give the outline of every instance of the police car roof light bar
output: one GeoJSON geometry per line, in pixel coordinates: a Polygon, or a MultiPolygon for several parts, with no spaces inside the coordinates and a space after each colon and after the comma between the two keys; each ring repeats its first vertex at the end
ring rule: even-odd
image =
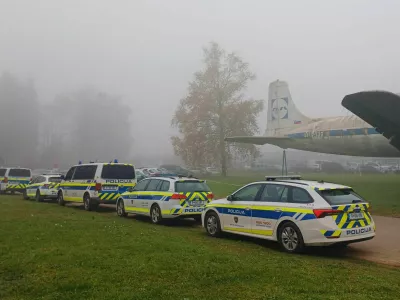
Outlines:
{"type": "Polygon", "coordinates": [[[116,159],[114,159],[114,163],[118,163],[118,160],[116,159]]]}
{"type": "Polygon", "coordinates": [[[301,176],[299,175],[280,176],[279,175],[277,176],[265,176],[265,180],[267,181],[284,180],[301,180],[301,176]]]}

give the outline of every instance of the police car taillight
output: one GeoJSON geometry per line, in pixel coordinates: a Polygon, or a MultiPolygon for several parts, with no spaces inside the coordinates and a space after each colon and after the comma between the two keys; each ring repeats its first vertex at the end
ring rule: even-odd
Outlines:
{"type": "Polygon", "coordinates": [[[209,194],[207,194],[207,198],[209,199],[213,199],[214,197],[215,196],[211,193],[209,194]]]}
{"type": "Polygon", "coordinates": [[[173,194],[171,197],[171,199],[176,200],[186,199],[186,195],[182,194],[173,194]]]}
{"type": "Polygon", "coordinates": [[[96,183],[95,186],[95,190],[97,191],[101,191],[102,187],[101,183],[96,183]]]}
{"type": "Polygon", "coordinates": [[[344,211],[339,210],[329,209],[314,209],[313,211],[315,216],[318,218],[325,218],[323,217],[339,214],[343,212],[344,211]]]}
{"type": "Polygon", "coordinates": [[[8,183],[8,177],[5,177],[3,181],[4,183],[8,183]]]}

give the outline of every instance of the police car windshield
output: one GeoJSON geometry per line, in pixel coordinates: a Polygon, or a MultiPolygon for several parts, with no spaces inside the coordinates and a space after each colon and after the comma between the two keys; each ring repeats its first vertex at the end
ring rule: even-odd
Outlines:
{"type": "Polygon", "coordinates": [[[31,171],[28,169],[10,169],[9,173],[9,177],[31,177],[31,171]]]}
{"type": "Polygon", "coordinates": [[[350,204],[358,202],[365,202],[360,196],[356,194],[353,190],[349,189],[333,189],[331,190],[320,190],[318,191],[320,194],[329,204],[334,205],[350,204]]]}
{"type": "Polygon", "coordinates": [[[190,192],[208,192],[211,190],[205,182],[196,181],[190,180],[192,181],[186,181],[176,182],[175,185],[175,191],[177,192],[181,192],[185,193],[190,192]]]}
{"type": "Polygon", "coordinates": [[[59,183],[63,180],[59,177],[49,177],[49,182],[52,182],[59,183]]]}
{"type": "Polygon", "coordinates": [[[6,170],[7,169],[0,169],[0,176],[5,176],[6,170]]]}
{"type": "Polygon", "coordinates": [[[101,178],[106,179],[135,179],[135,171],[133,166],[129,165],[104,165],[102,171],[101,178]]]}

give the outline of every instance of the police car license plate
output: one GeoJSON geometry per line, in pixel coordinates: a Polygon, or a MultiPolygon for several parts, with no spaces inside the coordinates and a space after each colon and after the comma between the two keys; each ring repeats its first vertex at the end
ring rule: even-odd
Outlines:
{"type": "Polygon", "coordinates": [[[359,212],[355,213],[349,213],[349,219],[352,220],[363,219],[364,217],[363,213],[359,212]]]}
{"type": "Polygon", "coordinates": [[[204,202],[202,201],[191,201],[188,203],[192,206],[200,206],[204,205],[204,202]]]}
{"type": "Polygon", "coordinates": [[[110,186],[104,185],[103,187],[102,185],[102,190],[105,191],[116,191],[118,188],[118,186],[110,186]]]}
{"type": "Polygon", "coordinates": [[[16,181],[9,181],[11,182],[7,182],[11,185],[17,185],[20,183],[16,181]]]}

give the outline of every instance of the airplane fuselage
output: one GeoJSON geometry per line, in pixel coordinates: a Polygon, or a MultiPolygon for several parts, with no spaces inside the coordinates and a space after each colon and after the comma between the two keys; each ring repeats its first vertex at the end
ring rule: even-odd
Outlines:
{"type": "Polygon", "coordinates": [[[333,154],[354,156],[377,157],[400,157],[400,151],[390,144],[388,139],[379,133],[371,126],[355,116],[345,116],[341,117],[329,118],[316,120],[300,126],[295,129],[291,128],[286,130],[282,129],[277,130],[274,135],[276,137],[287,137],[296,140],[296,149],[300,150],[333,154]]]}

